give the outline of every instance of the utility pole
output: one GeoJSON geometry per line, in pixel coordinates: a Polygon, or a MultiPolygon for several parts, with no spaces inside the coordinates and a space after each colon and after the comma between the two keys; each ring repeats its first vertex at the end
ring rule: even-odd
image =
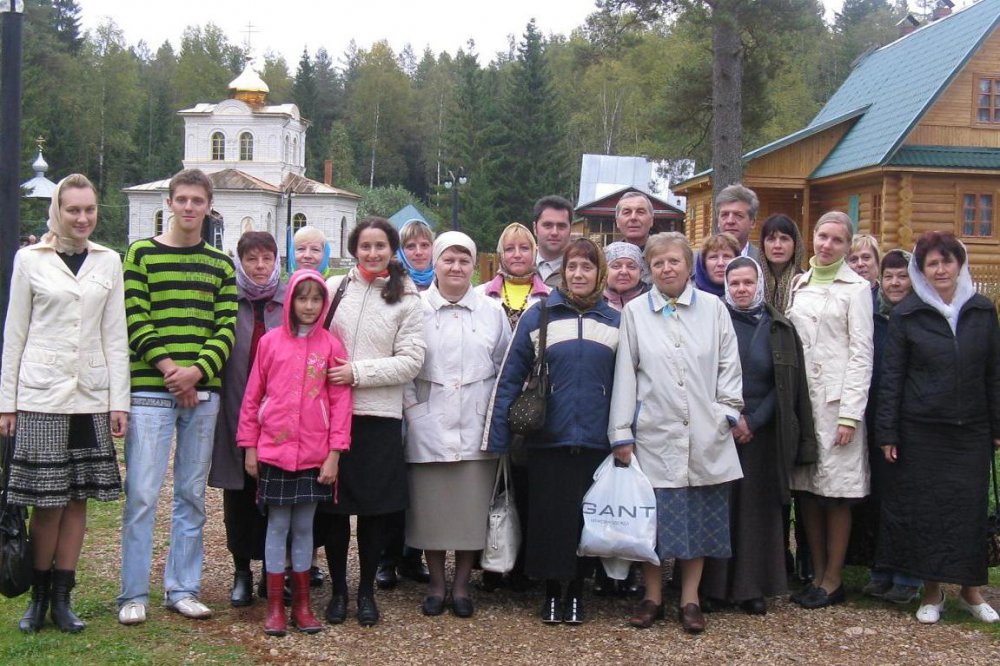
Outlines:
{"type": "Polygon", "coordinates": [[[19,246],[20,218],[20,180],[19,176],[21,133],[22,69],[22,56],[23,0],[0,0],[0,38],[2,42],[0,49],[0,267],[2,271],[2,290],[0,294],[0,348],[3,341],[2,325],[6,320],[14,258],[19,246]]]}

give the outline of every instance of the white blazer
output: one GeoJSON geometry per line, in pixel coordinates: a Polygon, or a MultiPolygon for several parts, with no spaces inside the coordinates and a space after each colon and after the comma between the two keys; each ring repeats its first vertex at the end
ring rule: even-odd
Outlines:
{"type": "Polygon", "coordinates": [[[10,413],[16,410],[66,414],[105,413],[109,411],[130,411],[130,378],[122,267],[118,253],[89,241],[87,256],[78,274],[73,274],[51,245],[40,243],[20,249],[15,258],[6,323],[0,381],[0,413],[10,413]]]}

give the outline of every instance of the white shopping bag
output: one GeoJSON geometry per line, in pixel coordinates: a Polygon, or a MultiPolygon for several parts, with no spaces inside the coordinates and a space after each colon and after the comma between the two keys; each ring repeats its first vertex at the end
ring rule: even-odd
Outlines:
{"type": "Polygon", "coordinates": [[[630,561],[643,561],[659,565],[655,549],[657,529],[655,494],[649,480],[643,473],[634,454],[628,467],[616,467],[614,456],[610,454],[594,473],[594,483],[585,495],[582,505],[584,524],[577,555],[601,557],[609,577],[619,580],[626,578],[630,561]]]}

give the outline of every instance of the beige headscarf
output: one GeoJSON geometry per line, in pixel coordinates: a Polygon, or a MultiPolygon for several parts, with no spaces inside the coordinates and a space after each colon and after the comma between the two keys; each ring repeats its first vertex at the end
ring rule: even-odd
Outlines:
{"type": "Polygon", "coordinates": [[[72,174],[60,180],[53,193],[49,209],[47,224],[49,231],[42,236],[41,242],[52,246],[56,251],[69,255],[80,254],[88,249],[88,239],[78,240],[69,233],[68,226],[61,218],[60,209],[60,201],[63,190],[75,188],[84,189],[90,189],[96,193],[96,189],[86,176],[79,174],[72,174]]]}

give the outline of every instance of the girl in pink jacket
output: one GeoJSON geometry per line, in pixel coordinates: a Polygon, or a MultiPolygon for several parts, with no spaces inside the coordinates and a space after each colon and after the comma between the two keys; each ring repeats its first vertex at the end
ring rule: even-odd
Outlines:
{"type": "Polygon", "coordinates": [[[266,635],[285,635],[287,624],[283,603],[286,541],[290,531],[293,597],[292,620],[301,632],[316,633],[323,627],[310,610],[309,577],[313,546],[312,527],[317,503],[330,500],[332,487],[337,478],[340,453],[349,449],[352,404],[351,387],[327,382],[326,369],[347,362],[344,343],[322,326],[329,308],[328,293],[321,274],[310,268],[293,273],[288,288],[292,305],[286,306],[284,325],[265,334],[260,340],[243,400],[237,435],[237,445],[246,449],[245,464],[248,475],[258,479],[258,503],[268,511],[265,551],[268,594],[268,615],[264,627],[266,635]]]}

